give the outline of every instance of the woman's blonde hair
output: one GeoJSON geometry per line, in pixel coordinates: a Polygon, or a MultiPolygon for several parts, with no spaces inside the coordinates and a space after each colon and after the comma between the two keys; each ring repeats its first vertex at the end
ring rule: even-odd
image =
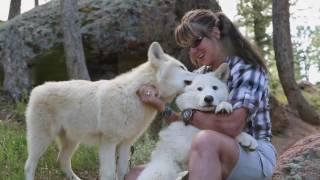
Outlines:
{"type": "MultiPolygon", "coordinates": [[[[228,55],[234,55],[238,56],[248,63],[249,63],[255,66],[260,66],[267,71],[264,61],[257,48],[251,44],[248,40],[246,40],[240,32],[231,21],[230,19],[221,12],[217,12],[215,13],[210,10],[206,9],[196,9],[188,12],[182,17],[181,22],[175,29],[175,37],[176,41],[180,46],[185,47],[189,47],[198,36],[209,37],[214,27],[218,28],[220,31],[220,39],[228,55]]],[[[193,61],[194,65],[196,63],[193,61]]]]}

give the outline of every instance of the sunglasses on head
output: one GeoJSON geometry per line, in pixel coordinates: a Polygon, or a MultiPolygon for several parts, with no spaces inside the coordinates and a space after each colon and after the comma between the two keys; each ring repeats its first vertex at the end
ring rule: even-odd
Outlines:
{"type": "Polygon", "coordinates": [[[193,41],[191,45],[190,44],[190,48],[195,48],[199,46],[202,41],[204,37],[202,36],[197,36],[193,41]]]}

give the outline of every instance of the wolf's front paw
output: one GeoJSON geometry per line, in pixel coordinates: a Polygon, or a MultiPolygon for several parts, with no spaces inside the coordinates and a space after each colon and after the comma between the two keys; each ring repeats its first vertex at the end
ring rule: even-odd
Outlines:
{"type": "Polygon", "coordinates": [[[233,110],[233,108],[231,104],[227,102],[223,101],[225,102],[222,102],[219,104],[218,105],[216,108],[215,113],[228,113],[228,114],[232,112],[233,110]]]}
{"type": "Polygon", "coordinates": [[[250,135],[246,133],[242,132],[241,134],[236,137],[237,141],[239,142],[241,146],[250,151],[255,151],[258,145],[256,139],[254,138],[250,135]]]}
{"type": "Polygon", "coordinates": [[[177,178],[174,180],[187,180],[189,176],[189,171],[184,171],[179,173],[177,178]]]}

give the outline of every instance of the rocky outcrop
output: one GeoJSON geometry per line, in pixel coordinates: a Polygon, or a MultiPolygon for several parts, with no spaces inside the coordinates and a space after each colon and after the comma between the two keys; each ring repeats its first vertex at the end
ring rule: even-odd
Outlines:
{"type": "Polygon", "coordinates": [[[304,138],[300,140],[288,149],[278,158],[276,172],[274,173],[273,180],[291,179],[294,180],[320,180],[320,134],[315,134],[304,138]]]}
{"type": "Polygon", "coordinates": [[[317,88],[316,85],[315,85],[310,82],[306,80],[301,80],[297,81],[297,83],[298,87],[302,90],[304,90],[310,93],[315,93],[317,92],[317,88]]]}
{"type": "MultiPolygon", "coordinates": [[[[178,0],[79,0],[79,16],[81,27],[81,31],[90,75],[99,74],[99,77],[92,77],[92,79],[96,79],[113,70],[112,75],[119,73],[118,69],[122,69],[125,71],[142,62],[146,59],[147,49],[149,45],[152,41],[159,41],[165,50],[172,55],[178,56],[181,51],[176,45],[173,34],[174,29],[184,12],[194,8],[209,8],[215,10],[220,10],[220,7],[215,0],[186,0],[184,1],[178,0]],[[125,63],[119,61],[128,62],[128,67],[124,66],[125,63]]],[[[54,57],[58,57],[64,54],[62,48],[62,41],[63,35],[60,26],[60,8],[59,4],[60,0],[53,0],[48,3],[38,7],[11,20],[0,26],[0,59],[3,65],[4,77],[3,87],[16,99],[20,96],[23,88],[29,90],[34,84],[34,72],[33,68],[36,67],[38,61],[57,61],[54,57]]]]}

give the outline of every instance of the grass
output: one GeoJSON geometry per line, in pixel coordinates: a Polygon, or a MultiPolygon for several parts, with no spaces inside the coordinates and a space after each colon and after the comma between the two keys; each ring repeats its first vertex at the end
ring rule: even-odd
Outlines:
{"type": "MultiPolygon", "coordinates": [[[[23,123],[0,121],[0,180],[17,180],[24,179],[24,164],[27,157],[27,147],[25,135],[25,124],[23,123]]],[[[80,178],[87,179],[96,179],[98,176],[98,163],[99,165],[97,147],[90,147],[81,145],[75,153],[72,159],[72,165],[75,172],[80,178]]],[[[58,153],[58,148],[56,144],[52,143],[40,160],[38,166],[36,174],[36,179],[47,180],[66,179],[56,160],[58,153]]],[[[144,163],[148,161],[152,150],[156,141],[151,139],[149,135],[145,134],[135,145],[135,150],[131,161],[133,166],[135,165],[144,163]]]]}
{"type": "Polygon", "coordinates": [[[288,103],[282,87],[280,83],[279,79],[276,78],[271,76],[271,78],[269,82],[269,86],[271,94],[281,103],[283,104],[287,104],[288,103]]]}
{"type": "Polygon", "coordinates": [[[304,96],[313,107],[319,111],[320,111],[320,88],[317,89],[312,93],[304,91],[302,92],[304,96]]]}
{"type": "MultiPolygon", "coordinates": [[[[278,101],[283,104],[289,104],[285,95],[282,87],[279,80],[277,79],[271,79],[269,83],[270,91],[273,96],[275,96],[278,101]]],[[[313,92],[309,92],[306,90],[301,90],[301,92],[306,99],[316,110],[320,111],[320,85],[317,85],[315,90],[313,92]]]]}
{"type": "Polygon", "coordinates": [[[13,180],[23,179],[23,173],[22,168],[23,170],[23,165],[22,160],[23,162],[25,158],[27,153],[26,152],[26,142],[23,128],[19,124],[13,123],[5,123],[1,122],[0,125],[0,179],[13,180]]]}

